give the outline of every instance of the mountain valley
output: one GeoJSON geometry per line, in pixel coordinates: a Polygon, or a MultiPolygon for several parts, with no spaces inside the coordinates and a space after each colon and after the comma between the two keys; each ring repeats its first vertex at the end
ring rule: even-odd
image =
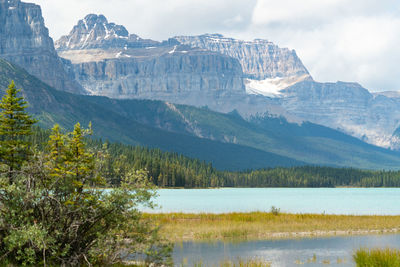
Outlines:
{"type": "Polygon", "coordinates": [[[108,22],[105,16],[92,14],[79,21],[70,34],[55,42],[55,48],[46,28],[38,6],[31,4],[25,4],[17,0],[7,1],[1,0],[4,25],[18,25],[30,34],[19,35],[1,32],[3,39],[0,56],[8,61],[1,61],[2,87],[13,80],[22,88],[30,104],[30,110],[41,122],[42,127],[50,127],[55,123],[60,123],[64,129],[70,129],[75,122],[79,121],[84,124],[93,122],[96,136],[113,141],[159,148],[208,161],[223,169],[238,169],[302,165],[306,164],[363,168],[370,169],[397,169],[400,162],[400,153],[364,143],[397,148],[398,137],[393,134],[399,126],[400,99],[394,94],[372,94],[357,83],[319,83],[314,81],[294,50],[279,47],[266,40],[242,41],[213,34],[174,37],[162,42],[144,39],[134,34],[130,34],[124,26],[108,22]],[[24,60],[32,55],[31,50],[40,55],[36,60],[24,60]],[[31,17],[36,21],[33,26],[28,23],[31,17]],[[21,42],[22,36],[29,36],[29,40],[21,42]],[[35,40],[47,40],[45,46],[35,40]],[[19,52],[12,56],[11,49],[19,52]],[[29,74],[37,76],[43,83],[29,74]],[[29,73],[14,64],[27,69],[29,73]],[[51,58],[41,56],[51,54],[51,58]]]}

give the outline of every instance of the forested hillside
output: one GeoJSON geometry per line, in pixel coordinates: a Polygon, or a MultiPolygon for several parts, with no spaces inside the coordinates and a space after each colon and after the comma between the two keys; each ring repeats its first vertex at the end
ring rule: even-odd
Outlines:
{"type": "MultiPolygon", "coordinates": [[[[306,166],[287,168],[273,168],[236,172],[222,171],[203,161],[186,157],[177,153],[163,152],[159,149],[151,149],[138,146],[131,146],[118,143],[110,143],[95,139],[86,139],[87,144],[102,162],[102,171],[107,180],[109,186],[117,186],[123,177],[132,169],[144,169],[148,171],[151,182],[160,187],[179,187],[194,188],[217,187],[337,187],[343,186],[366,187],[400,187],[400,171],[373,171],[348,168],[338,168],[314,166],[306,166]]],[[[41,150],[45,150],[47,141],[50,131],[35,128],[32,140],[41,150]]]]}

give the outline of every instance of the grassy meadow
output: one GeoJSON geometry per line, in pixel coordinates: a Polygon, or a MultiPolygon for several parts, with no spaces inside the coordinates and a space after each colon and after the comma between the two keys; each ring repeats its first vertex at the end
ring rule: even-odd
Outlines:
{"type": "Polygon", "coordinates": [[[353,235],[395,233],[400,231],[400,216],[358,216],[336,215],[308,214],[295,214],[277,213],[254,212],[248,213],[206,214],[167,213],[163,214],[144,214],[145,217],[153,219],[161,226],[161,234],[173,242],[188,241],[228,241],[261,240],[293,238],[353,235]]]}

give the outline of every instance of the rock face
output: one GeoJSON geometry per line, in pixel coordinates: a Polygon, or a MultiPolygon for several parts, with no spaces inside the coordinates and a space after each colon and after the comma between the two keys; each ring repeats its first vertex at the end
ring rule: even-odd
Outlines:
{"type": "Polygon", "coordinates": [[[290,113],[306,121],[309,121],[337,129],[366,141],[366,142],[385,147],[398,148],[399,139],[393,133],[399,125],[400,119],[400,99],[388,97],[382,94],[372,94],[360,85],[356,83],[347,83],[343,82],[331,83],[319,83],[312,81],[303,81],[287,88],[281,91],[281,97],[275,98],[275,104],[281,106],[290,113]]]}
{"type": "Polygon", "coordinates": [[[278,78],[310,75],[304,66],[294,50],[290,50],[286,48],[281,48],[269,41],[260,39],[257,39],[253,41],[246,41],[230,38],[226,38],[219,34],[204,34],[206,35],[194,36],[183,36],[173,37],[180,43],[220,53],[238,59],[242,66],[243,71],[247,78],[259,80],[263,80],[269,78],[278,78]]]}
{"type": "Polygon", "coordinates": [[[68,70],[63,63],[55,51],[53,41],[49,36],[48,30],[45,26],[40,7],[37,5],[21,2],[18,0],[0,0],[0,57],[19,65],[24,68],[31,74],[57,89],[77,93],[84,93],[83,89],[77,82],[73,80],[73,75],[68,70]]]}
{"type": "Polygon", "coordinates": [[[245,95],[245,89],[243,81],[243,74],[240,64],[236,59],[214,52],[190,48],[189,46],[181,45],[175,40],[160,42],[142,39],[136,35],[130,35],[123,26],[108,22],[104,16],[91,14],[80,20],[68,36],[64,36],[56,43],[56,47],[61,57],[70,60],[73,64],[72,68],[77,80],[93,95],[100,95],[115,98],[141,98],[165,100],[173,100],[180,103],[203,105],[202,99],[240,93],[245,95]]]}
{"type": "MultiPolygon", "coordinates": [[[[86,89],[93,94],[107,96],[113,98],[139,98],[167,100],[171,98],[179,99],[194,94],[214,95],[220,93],[227,93],[244,92],[240,65],[233,59],[212,53],[205,53],[201,51],[179,51],[180,47],[161,47],[153,50],[160,56],[149,55],[145,57],[141,56],[148,51],[138,51],[138,49],[129,49],[122,52],[117,50],[107,52],[112,54],[113,58],[105,58],[100,61],[76,62],[75,58],[70,58],[74,63],[73,68],[77,78],[86,89]]],[[[94,51],[86,51],[79,53],[87,55],[94,51]]],[[[68,53],[60,53],[64,57],[68,58],[68,53]]]]}

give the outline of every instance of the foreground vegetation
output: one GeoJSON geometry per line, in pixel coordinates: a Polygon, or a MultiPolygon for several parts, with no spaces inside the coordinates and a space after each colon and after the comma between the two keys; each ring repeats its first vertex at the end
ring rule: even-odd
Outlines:
{"type": "Polygon", "coordinates": [[[258,212],[248,213],[210,214],[190,214],[178,213],[156,214],[145,214],[145,217],[154,220],[163,226],[161,232],[164,237],[176,242],[183,241],[229,241],[260,240],[290,238],[344,235],[374,234],[400,232],[400,216],[356,216],[334,215],[302,214],[268,213],[258,212]]]}
{"type": "Polygon", "coordinates": [[[387,248],[388,249],[360,249],[355,253],[354,258],[357,267],[389,267],[400,266],[400,250],[391,249],[387,248]]]}
{"type": "Polygon", "coordinates": [[[146,263],[170,263],[171,245],[159,238],[158,229],[150,220],[143,218],[138,205],[152,206],[150,199],[155,196],[145,171],[127,170],[119,182],[119,186],[111,191],[99,190],[95,188],[107,185],[103,176],[104,154],[89,152],[84,142],[84,136],[92,130],[83,130],[78,122],[71,133],[62,134],[58,125],[54,126],[44,148],[40,151],[33,147],[28,137],[32,135],[32,125],[36,122],[25,111],[26,103],[12,82],[0,103],[0,265],[13,266],[94,266],[108,266],[123,263],[126,258],[139,253],[146,259],[146,263]]]}

